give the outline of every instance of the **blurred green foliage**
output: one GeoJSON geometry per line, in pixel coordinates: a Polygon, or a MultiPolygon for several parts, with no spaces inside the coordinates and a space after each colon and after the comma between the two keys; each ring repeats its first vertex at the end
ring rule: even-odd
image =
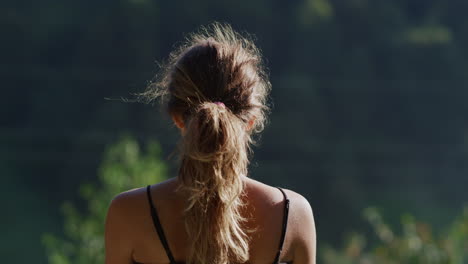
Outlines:
{"type": "Polygon", "coordinates": [[[166,178],[166,167],[160,158],[161,151],[159,145],[154,142],[147,143],[145,151],[140,150],[138,143],[130,137],[124,137],[115,144],[110,146],[106,152],[98,173],[99,184],[84,184],[79,188],[80,195],[86,202],[86,210],[82,212],[74,205],[69,202],[63,204],[62,209],[65,221],[64,226],[65,239],[48,233],[43,236],[43,242],[47,250],[48,264],[77,264],[104,263],[104,228],[107,209],[113,197],[119,193],[136,187],[160,182],[166,178]]]}
{"type": "Polygon", "coordinates": [[[400,234],[391,229],[383,220],[382,217],[375,208],[369,208],[364,211],[365,218],[373,228],[374,234],[377,238],[377,242],[367,244],[366,236],[362,234],[354,233],[349,236],[343,248],[338,250],[331,247],[322,247],[319,256],[324,264],[402,264],[464,264],[468,262],[468,207],[466,207],[460,216],[450,225],[444,231],[437,235],[432,230],[431,226],[425,223],[417,221],[410,215],[405,215],[402,219],[401,224],[402,230],[400,234]]]}
{"type": "Polygon", "coordinates": [[[165,158],[174,148],[179,132],[153,106],[103,99],[129,97],[130,93],[142,91],[157,71],[155,61],[162,62],[185,34],[213,21],[229,22],[237,30],[252,33],[264,55],[272,82],[273,111],[252,162],[250,176],[268,184],[292,189],[304,195],[318,214],[316,219],[321,241],[336,246],[345,232],[365,224],[359,216],[364,207],[373,206],[385,209],[388,224],[397,225],[400,212],[408,211],[419,219],[426,219],[436,231],[447,225],[468,200],[468,125],[468,48],[467,1],[425,0],[304,0],[172,1],[142,0],[94,1],[22,0],[3,1],[0,10],[0,57],[2,100],[0,110],[0,200],[6,201],[0,225],[6,227],[0,242],[0,252],[4,262],[43,264],[47,261],[39,242],[43,232],[60,234],[58,227],[63,220],[58,209],[64,200],[78,200],[75,190],[82,182],[97,182],[96,171],[105,146],[116,141],[123,131],[128,131],[142,142],[157,138],[165,158]]]}
{"type": "MultiPolygon", "coordinates": [[[[73,264],[104,263],[104,223],[108,206],[112,198],[119,193],[137,186],[142,186],[164,180],[166,176],[166,167],[160,158],[160,146],[154,142],[147,144],[147,150],[142,152],[136,140],[129,137],[125,137],[107,149],[98,173],[99,184],[83,184],[80,188],[80,195],[86,202],[87,207],[84,213],[79,211],[77,207],[69,202],[64,203],[62,209],[65,218],[64,229],[65,239],[48,233],[43,236],[43,242],[47,250],[48,264],[73,264]]],[[[401,219],[402,231],[399,235],[384,222],[380,213],[374,208],[369,208],[364,211],[365,220],[372,226],[373,234],[377,239],[369,244],[366,234],[354,233],[349,236],[343,248],[335,249],[329,246],[321,246],[320,239],[318,257],[325,264],[401,264],[464,264],[468,259],[468,208],[467,206],[460,217],[439,235],[434,234],[430,225],[417,221],[410,215],[406,215],[401,219]]]]}

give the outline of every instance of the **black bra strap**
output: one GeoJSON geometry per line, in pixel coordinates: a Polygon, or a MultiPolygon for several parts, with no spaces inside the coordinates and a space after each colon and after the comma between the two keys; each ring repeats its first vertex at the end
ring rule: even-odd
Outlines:
{"type": "Polygon", "coordinates": [[[281,254],[285,238],[287,227],[288,220],[289,208],[290,201],[287,196],[283,189],[279,187],[277,187],[282,193],[284,197],[285,200],[283,217],[282,230],[279,247],[277,254],[273,263],[275,264],[279,263],[279,259],[281,254]]]}
{"type": "Polygon", "coordinates": [[[165,250],[170,262],[170,264],[175,264],[176,262],[171,252],[166,238],[159,219],[157,212],[152,200],[150,189],[150,185],[148,185],[147,188],[147,194],[150,206],[151,214],[153,221],[154,226],[158,234],[160,240],[165,250]]]}

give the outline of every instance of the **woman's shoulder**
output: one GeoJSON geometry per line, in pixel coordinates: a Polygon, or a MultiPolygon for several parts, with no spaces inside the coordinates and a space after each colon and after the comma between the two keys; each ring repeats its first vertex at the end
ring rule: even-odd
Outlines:
{"type": "Polygon", "coordinates": [[[296,262],[301,263],[315,263],[316,253],[316,235],[315,222],[312,207],[307,199],[299,193],[288,189],[283,189],[290,201],[289,206],[288,228],[290,243],[296,262]]]}
{"type": "Polygon", "coordinates": [[[247,190],[248,194],[257,207],[262,207],[267,209],[265,210],[271,210],[278,209],[282,211],[284,210],[285,198],[283,194],[279,189],[280,188],[284,191],[286,197],[289,201],[288,214],[288,232],[291,232],[293,237],[300,237],[303,232],[302,228],[305,224],[308,227],[309,235],[315,236],[315,223],[312,208],[307,198],[295,191],[281,187],[274,187],[252,179],[247,180],[247,190]]]}
{"type": "MultiPolygon", "coordinates": [[[[315,258],[315,243],[316,238],[315,223],[311,206],[306,197],[296,191],[280,187],[284,192],[289,200],[286,234],[284,248],[284,252],[285,259],[301,259],[303,263],[315,263],[308,260],[315,258]]],[[[247,183],[247,188],[249,193],[255,202],[257,206],[265,208],[262,212],[267,214],[269,221],[274,218],[283,219],[285,207],[285,198],[281,191],[276,187],[265,184],[255,180],[249,179],[247,183]]]]}
{"type": "Polygon", "coordinates": [[[290,201],[290,203],[294,203],[296,208],[301,211],[305,211],[312,210],[309,201],[302,195],[296,191],[281,187],[275,187],[250,178],[247,181],[247,188],[249,192],[254,193],[259,196],[262,196],[262,200],[269,200],[274,203],[281,203],[284,199],[284,195],[280,192],[279,188],[283,190],[290,201]]]}
{"type": "MultiPolygon", "coordinates": [[[[109,209],[114,211],[121,212],[126,215],[130,213],[138,211],[143,210],[147,211],[148,207],[148,201],[147,186],[142,186],[142,187],[131,189],[120,193],[114,196],[110,202],[109,209]]],[[[174,185],[175,181],[174,177],[169,179],[161,182],[150,186],[151,196],[161,198],[170,197],[167,194],[174,191],[174,185]]]]}
{"type": "Polygon", "coordinates": [[[145,189],[144,187],[139,187],[141,188],[136,188],[122,192],[114,196],[110,202],[108,207],[107,214],[107,221],[111,221],[114,219],[118,219],[118,221],[128,223],[138,210],[142,200],[145,189]]]}
{"type": "Polygon", "coordinates": [[[133,204],[138,201],[142,199],[144,192],[145,194],[145,187],[138,187],[140,188],[136,188],[124,191],[120,193],[119,193],[113,197],[110,203],[110,208],[114,207],[115,208],[125,208],[132,207],[133,204]]]}

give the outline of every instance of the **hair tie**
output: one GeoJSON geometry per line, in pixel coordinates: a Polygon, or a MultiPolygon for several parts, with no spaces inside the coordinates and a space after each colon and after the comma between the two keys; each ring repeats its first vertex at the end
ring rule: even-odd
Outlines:
{"type": "Polygon", "coordinates": [[[213,103],[217,104],[216,105],[220,106],[225,107],[225,104],[222,102],[217,101],[213,103]]]}

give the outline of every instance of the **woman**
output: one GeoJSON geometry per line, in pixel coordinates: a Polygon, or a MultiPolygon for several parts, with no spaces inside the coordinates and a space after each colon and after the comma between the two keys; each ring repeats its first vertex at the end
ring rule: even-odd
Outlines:
{"type": "Polygon", "coordinates": [[[300,264],[315,264],[316,245],[314,221],[311,208],[306,199],[292,191],[271,187],[247,177],[250,147],[253,142],[252,136],[263,129],[267,113],[266,99],[270,86],[263,68],[260,53],[250,40],[233,31],[230,26],[216,23],[190,36],[182,47],[171,54],[169,61],[159,81],[150,86],[144,95],[149,101],[161,96],[167,99],[167,110],[181,133],[180,156],[181,160],[178,176],[161,183],[122,193],[114,198],[108,211],[105,236],[107,264],[151,263],[182,263],[205,264],[249,263],[273,263],[292,262],[300,264]]]}

